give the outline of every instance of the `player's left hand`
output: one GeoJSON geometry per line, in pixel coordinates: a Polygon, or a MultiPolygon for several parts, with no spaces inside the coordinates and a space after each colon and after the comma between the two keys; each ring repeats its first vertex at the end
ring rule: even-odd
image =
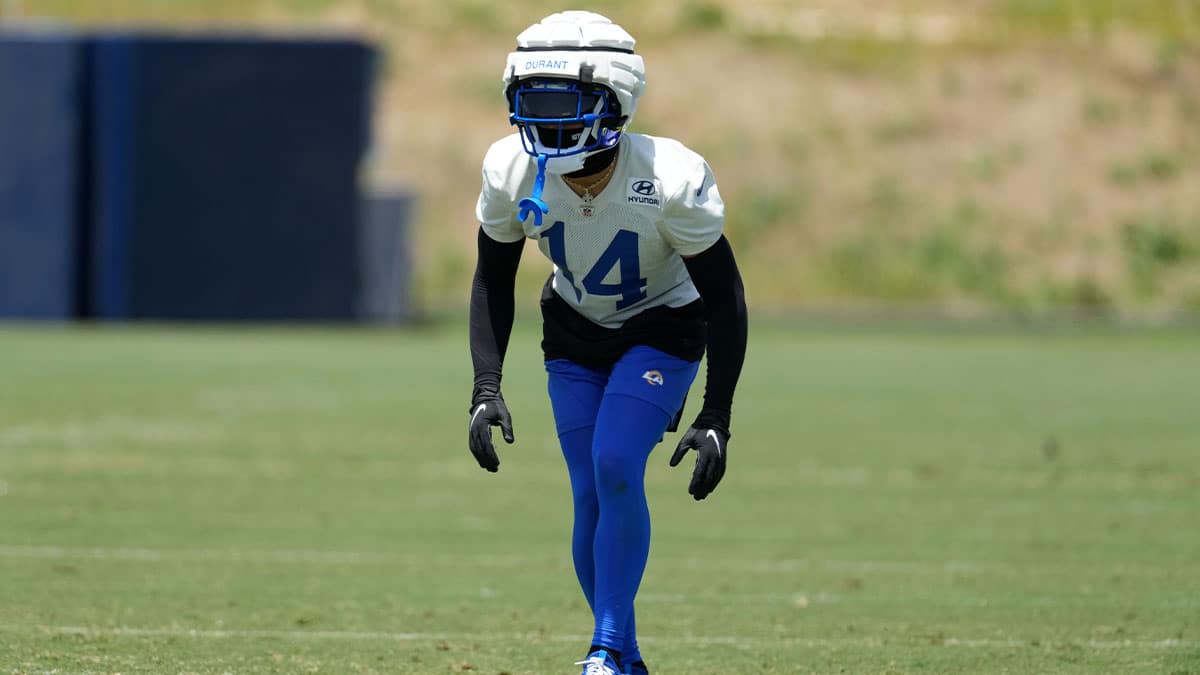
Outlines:
{"type": "Polygon", "coordinates": [[[500,463],[492,441],[491,426],[499,426],[505,441],[509,444],[515,443],[511,416],[502,398],[478,401],[473,407],[469,429],[469,449],[481,467],[490,472],[497,472],[500,463]]]}
{"type": "Polygon", "coordinates": [[[702,500],[714,491],[725,473],[727,448],[729,433],[719,429],[693,426],[683,435],[669,462],[671,467],[676,467],[691,448],[697,450],[697,458],[688,491],[696,500],[702,500]]]}

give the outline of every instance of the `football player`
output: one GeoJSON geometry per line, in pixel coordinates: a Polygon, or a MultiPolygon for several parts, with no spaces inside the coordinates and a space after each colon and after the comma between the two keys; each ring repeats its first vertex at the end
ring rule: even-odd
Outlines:
{"type": "Polygon", "coordinates": [[[654,446],[678,423],[687,393],[707,349],[708,363],[703,406],[668,462],[674,467],[693,449],[697,454],[688,492],[698,501],[711,494],[725,474],[732,403],[746,348],[747,316],[742,283],[731,246],[723,235],[724,205],[707,161],[675,140],[625,132],[645,86],[644,63],[634,52],[635,41],[624,29],[595,12],[571,11],[551,15],[521,33],[502,73],[510,120],[518,131],[492,145],[484,159],[478,203],[478,258],[471,295],[470,338],[474,375],[468,446],[482,468],[495,473],[500,465],[490,427],[498,426],[506,443],[514,442],[513,423],[501,393],[502,366],[514,318],[514,281],[525,239],[533,239],[554,267],[541,297],[545,365],[556,428],[566,462],[574,501],[573,559],[578,580],[594,615],[594,633],[583,666],[584,675],[648,674],[635,634],[634,601],[649,554],[650,522],[644,486],[645,465],[654,446]]]}

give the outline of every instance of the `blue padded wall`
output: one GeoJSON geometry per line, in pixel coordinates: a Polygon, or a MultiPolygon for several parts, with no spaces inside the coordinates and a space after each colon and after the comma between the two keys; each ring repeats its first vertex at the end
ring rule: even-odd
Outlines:
{"type": "Polygon", "coordinates": [[[374,56],[369,46],[353,41],[216,38],[122,35],[97,38],[92,48],[92,226],[89,305],[96,317],[114,319],[354,319],[359,299],[358,208],[358,168],[368,140],[374,56]]]}
{"type": "Polygon", "coordinates": [[[79,149],[82,130],[79,115],[82,62],[81,43],[69,36],[49,34],[21,34],[0,32],[0,318],[69,319],[78,311],[80,200],[79,149]]]}

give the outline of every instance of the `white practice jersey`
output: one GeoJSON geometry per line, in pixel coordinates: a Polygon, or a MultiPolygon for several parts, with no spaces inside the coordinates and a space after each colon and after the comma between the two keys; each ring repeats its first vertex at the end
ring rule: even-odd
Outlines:
{"type": "Polygon", "coordinates": [[[499,242],[514,242],[526,237],[536,240],[543,254],[554,263],[553,290],[581,315],[606,328],[619,328],[626,320],[649,308],[658,306],[681,307],[699,298],[681,257],[702,253],[721,238],[724,220],[724,206],[711,170],[703,158],[675,140],[627,133],[622,136],[614,174],[603,191],[588,203],[574,193],[559,176],[547,174],[542,197],[549,209],[538,228],[532,215],[523,223],[518,220],[518,201],[531,195],[537,171],[536,159],[525,152],[517,133],[492,144],[483,163],[483,184],[475,212],[485,233],[499,242]]]}

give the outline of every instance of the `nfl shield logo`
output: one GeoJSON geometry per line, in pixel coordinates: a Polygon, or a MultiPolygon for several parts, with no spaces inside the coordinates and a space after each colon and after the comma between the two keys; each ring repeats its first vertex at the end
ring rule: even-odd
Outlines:
{"type": "Polygon", "coordinates": [[[584,217],[592,217],[594,212],[592,205],[582,205],[580,208],[581,212],[584,217]]]}

